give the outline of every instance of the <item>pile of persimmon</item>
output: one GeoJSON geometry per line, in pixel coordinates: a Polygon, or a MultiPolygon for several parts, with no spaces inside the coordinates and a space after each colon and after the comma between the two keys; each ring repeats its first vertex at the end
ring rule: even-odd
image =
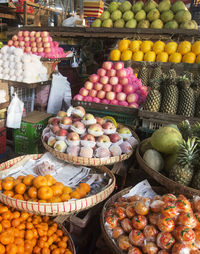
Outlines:
{"type": "Polygon", "coordinates": [[[28,254],[32,253],[37,254],[37,253],[44,254],[73,254],[68,248],[69,241],[68,236],[65,236],[62,230],[58,228],[58,225],[47,216],[41,216],[35,215],[25,212],[16,211],[15,209],[8,207],[0,203],[0,254],[28,254]]]}
{"type": "Polygon", "coordinates": [[[90,186],[85,183],[80,183],[78,187],[73,190],[68,186],[64,186],[64,184],[55,180],[51,175],[39,176],[35,177],[32,175],[27,175],[25,176],[18,176],[16,179],[12,177],[7,177],[0,181],[0,190],[2,190],[3,194],[16,199],[30,201],[34,202],[49,203],[55,203],[64,202],[69,200],[73,198],[78,199],[85,197],[90,190],[90,186]]]}

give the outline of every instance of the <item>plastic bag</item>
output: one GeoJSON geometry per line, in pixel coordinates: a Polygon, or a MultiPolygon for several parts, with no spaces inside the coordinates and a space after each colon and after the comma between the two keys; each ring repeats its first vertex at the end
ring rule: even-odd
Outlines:
{"type": "Polygon", "coordinates": [[[14,95],[8,108],[7,114],[7,118],[6,125],[7,127],[17,129],[15,128],[20,128],[22,116],[23,114],[24,104],[18,97],[16,93],[14,93],[14,95]]]}
{"type": "Polygon", "coordinates": [[[61,74],[59,73],[57,74],[53,74],[53,78],[51,88],[48,104],[47,111],[47,113],[53,114],[57,114],[60,109],[62,108],[62,103],[64,99],[67,104],[71,101],[71,92],[70,83],[66,80],[68,79],[61,74]]]}
{"type": "Polygon", "coordinates": [[[64,20],[62,24],[62,26],[69,27],[74,27],[77,20],[82,20],[76,15],[73,16],[64,20]]]}

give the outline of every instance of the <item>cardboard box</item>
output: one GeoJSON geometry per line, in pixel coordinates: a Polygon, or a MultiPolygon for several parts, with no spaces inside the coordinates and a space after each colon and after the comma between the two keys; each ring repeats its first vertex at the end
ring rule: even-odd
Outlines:
{"type": "Polygon", "coordinates": [[[14,129],[15,152],[21,154],[26,154],[39,153],[41,150],[41,135],[43,130],[46,126],[48,122],[48,119],[53,115],[49,114],[45,113],[46,112],[33,111],[23,118],[22,121],[20,129],[14,129]]]}

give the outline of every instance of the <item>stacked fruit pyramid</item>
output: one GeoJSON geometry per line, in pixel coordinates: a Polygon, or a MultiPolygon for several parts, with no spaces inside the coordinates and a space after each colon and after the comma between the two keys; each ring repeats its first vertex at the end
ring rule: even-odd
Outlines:
{"type": "Polygon", "coordinates": [[[187,9],[184,3],[180,0],[171,5],[170,0],[163,0],[158,4],[153,0],[149,0],[145,3],[141,0],[132,5],[129,1],[125,1],[122,3],[115,2],[111,2],[107,10],[102,13],[101,17],[93,22],[92,27],[107,27],[124,28],[122,27],[131,28],[149,28],[160,29],[165,28],[172,29],[176,29],[180,28],[185,29],[198,29],[197,23],[193,20],[191,20],[191,13],[187,9]]]}
{"type": "Polygon", "coordinates": [[[170,253],[174,254],[187,253],[199,253],[200,241],[200,225],[199,221],[200,215],[200,202],[199,197],[189,200],[183,195],[176,196],[172,194],[156,195],[150,198],[146,196],[128,194],[112,201],[105,211],[105,227],[108,234],[112,239],[113,243],[117,245],[122,253],[135,254],[147,253],[148,254],[165,254],[170,253]]]}
{"type": "MultiPolygon", "coordinates": [[[[162,73],[162,70],[160,66],[158,66],[153,70],[150,81],[148,83],[150,92],[149,90],[144,106],[144,109],[153,112],[160,112],[169,114],[173,114],[182,115],[188,117],[200,117],[200,75],[198,74],[194,75],[188,71],[184,71],[181,76],[177,75],[175,69],[170,69],[167,73],[162,73]]],[[[147,84],[148,76],[148,70],[145,66],[140,70],[139,76],[143,82],[147,84]]]]}
{"type": "Polygon", "coordinates": [[[124,63],[120,62],[113,63],[108,61],[103,63],[102,68],[98,69],[97,74],[92,74],[89,79],[84,85],[84,87],[80,89],[79,94],[74,97],[74,100],[86,101],[91,102],[109,104],[137,108],[142,104],[143,104],[146,98],[147,94],[147,87],[143,86],[141,82],[133,73],[133,69],[129,67],[124,69],[124,63]]]}
{"type": "Polygon", "coordinates": [[[183,121],[178,127],[175,125],[170,125],[159,129],[154,132],[150,139],[145,140],[140,148],[140,151],[147,165],[151,168],[157,171],[161,171],[173,180],[181,184],[192,187],[196,189],[200,190],[200,173],[199,160],[200,148],[199,144],[200,132],[200,123],[197,123],[191,126],[188,121],[183,121]]]}
{"type": "Polygon", "coordinates": [[[115,61],[127,61],[131,60],[136,61],[161,62],[165,62],[180,63],[180,62],[193,64],[194,63],[200,63],[200,41],[196,41],[192,44],[188,41],[183,41],[178,44],[177,42],[173,41],[166,43],[160,40],[155,42],[148,40],[144,41],[136,40],[131,41],[126,39],[124,39],[118,42],[118,49],[113,49],[110,53],[110,60],[115,61]]]}

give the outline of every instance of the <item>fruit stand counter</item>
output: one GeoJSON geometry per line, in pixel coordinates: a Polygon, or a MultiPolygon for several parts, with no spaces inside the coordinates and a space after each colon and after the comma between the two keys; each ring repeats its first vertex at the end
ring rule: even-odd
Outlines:
{"type": "MultiPolygon", "coordinates": [[[[32,27],[34,26],[28,27],[27,26],[20,28],[20,30],[43,31],[48,30],[51,34],[51,36],[56,37],[79,37],[92,38],[90,37],[97,38],[133,38],[134,36],[151,38],[151,40],[156,39],[160,36],[165,37],[169,39],[189,40],[193,37],[198,38],[200,37],[200,33],[198,30],[178,29],[143,29],[137,28],[139,29],[119,28],[94,28],[76,27],[70,28],[72,27],[32,27]]],[[[7,31],[8,35],[16,34],[16,27],[14,30],[13,28],[7,31]]]]}

